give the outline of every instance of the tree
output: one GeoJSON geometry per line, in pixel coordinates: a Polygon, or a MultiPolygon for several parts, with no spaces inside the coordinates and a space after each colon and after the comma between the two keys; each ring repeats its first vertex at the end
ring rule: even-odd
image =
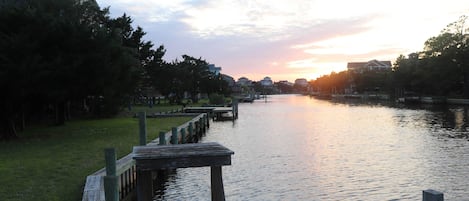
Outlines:
{"type": "Polygon", "coordinates": [[[0,88],[3,94],[0,100],[0,138],[15,138],[18,125],[24,128],[26,116],[32,117],[36,116],[41,119],[53,113],[55,124],[60,125],[70,118],[72,105],[83,106],[83,101],[87,100],[85,107],[96,114],[111,114],[116,113],[124,96],[132,92],[141,76],[139,65],[140,56],[131,43],[123,43],[127,41],[135,41],[131,33],[127,39],[127,32],[123,34],[122,30],[128,30],[131,21],[127,18],[114,20],[109,18],[107,9],[100,9],[95,1],[87,1],[65,0],[59,1],[49,0],[21,1],[5,0],[0,3],[0,77],[0,88]]]}
{"type": "Polygon", "coordinates": [[[153,61],[149,70],[149,74],[151,78],[152,85],[162,93],[163,95],[171,97],[170,101],[176,103],[180,104],[185,92],[189,93],[193,103],[198,102],[198,94],[203,92],[208,93],[219,90],[221,77],[216,76],[208,70],[208,63],[200,58],[196,58],[186,55],[182,56],[183,60],[181,61],[176,60],[169,63],[164,62],[161,58],[164,54],[164,48],[161,46],[155,53],[154,61],[153,61]]]}
{"type": "MultiPolygon", "coordinates": [[[[466,24],[468,17],[466,16],[461,16],[458,20],[450,24],[444,29],[443,29],[441,34],[435,37],[430,38],[425,43],[425,58],[431,61],[431,65],[435,65],[438,64],[438,70],[442,70],[446,72],[451,72],[462,75],[461,80],[463,84],[463,93],[465,97],[469,97],[469,59],[467,56],[469,53],[469,35],[466,33],[469,29],[466,24]]],[[[455,79],[458,75],[451,75],[455,79]]]]}

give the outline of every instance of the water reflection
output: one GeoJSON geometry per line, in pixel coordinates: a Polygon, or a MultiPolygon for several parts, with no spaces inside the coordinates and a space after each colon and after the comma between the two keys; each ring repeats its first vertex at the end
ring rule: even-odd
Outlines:
{"type": "MultiPolygon", "coordinates": [[[[231,166],[223,167],[226,200],[421,200],[421,190],[433,188],[444,192],[447,200],[462,200],[469,197],[469,190],[466,186],[465,176],[469,174],[469,146],[466,135],[468,115],[467,108],[459,106],[418,106],[408,107],[391,103],[334,102],[313,99],[303,96],[269,96],[269,102],[256,102],[252,104],[241,104],[239,108],[239,118],[234,125],[231,121],[212,123],[209,132],[203,141],[216,141],[235,151],[231,166]]],[[[210,200],[209,170],[202,168],[178,169],[174,178],[167,182],[166,188],[157,200],[210,200]]]]}
{"type": "Polygon", "coordinates": [[[422,104],[410,105],[400,104],[390,101],[359,100],[349,100],[339,99],[337,100],[331,100],[335,104],[340,104],[355,107],[365,106],[366,107],[387,107],[402,110],[401,113],[397,113],[395,116],[397,122],[398,122],[397,126],[408,126],[412,124],[411,126],[416,126],[435,131],[446,131],[441,133],[443,136],[451,138],[469,138],[467,131],[469,114],[468,110],[469,106],[457,105],[442,105],[422,104]]]}

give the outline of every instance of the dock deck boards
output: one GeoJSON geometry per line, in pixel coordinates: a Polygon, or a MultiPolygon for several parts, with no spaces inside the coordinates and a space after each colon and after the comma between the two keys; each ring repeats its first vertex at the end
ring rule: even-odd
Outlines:
{"type": "Polygon", "coordinates": [[[221,167],[227,165],[231,165],[231,156],[234,152],[223,146],[217,143],[213,142],[211,143],[183,144],[175,145],[148,146],[136,146],[133,150],[133,158],[136,162],[137,176],[137,197],[139,201],[151,201],[153,196],[152,181],[152,171],[159,170],[166,168],[180,168],[197,167],[210,166],[211,170],[211,188],[212,200],[225,200],[222,176],[222,171],[221,167]]]}
{"type": "Polygon", "coordinates": [[[234,152],[217,143],[213,142],[211,143],[183,144],[177,145],[149,146],[136,146],[133,150],[133,157],[136,161],[137,169],[142,170],[152,170],[164,168],[183,168],[192,167],[215,166],[231,165],[231,156],[234,152]]]}

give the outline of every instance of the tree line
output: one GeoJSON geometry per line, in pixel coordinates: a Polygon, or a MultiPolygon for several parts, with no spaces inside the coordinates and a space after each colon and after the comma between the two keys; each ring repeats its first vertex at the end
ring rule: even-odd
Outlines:
{"type": "Polygon", "coordinates": [[[34,122],[41,123],[45,121],[57,125],[61,125],[74,116],[107,116],[114,115],[135,96],[142,96],[142,91],[149,88],[160,91],[164,96],[175,96],[179,103],[185,91],[189,92],[196,103],[196,93],[214,93],[226,92],[226,85],[220,76],[209,72],[207,62],[201,58],[195,58],[184,54],[181,61],[176,60],[169,62],[162,60],[166,51],[163,45],[155,49],[152,42],[143,40],[145,33],[141,27],[133,28],[131,17],[125,14],[116,18],[110,18],[108,8],[100,8],[94,0],[0,0],[0,94],[0,139],[9,139],[17,137],[17,131],[25,128],[26,124],[34,122]]]}
{"type": "Polygon", "coordinates": [[[412,53],[407,56],[401,55],[397,58],[392,68],[387,71],[367,71],[361,72],[344,71],[323,76],[310,82],[313,89],[319,90],[324,93],[344,93],[353,89],[353,92],[364,93],[372,91],[377,91],[387,93],[393,96],[404,96],[409,94],[431,96],[443,96],[463,98],[469,98],[469,37],[467,23],[467,16],[461,16],[458,20],[448,25],[443,29],[439,35],[428,39],[425,43],[422,51],[412,53]]]}

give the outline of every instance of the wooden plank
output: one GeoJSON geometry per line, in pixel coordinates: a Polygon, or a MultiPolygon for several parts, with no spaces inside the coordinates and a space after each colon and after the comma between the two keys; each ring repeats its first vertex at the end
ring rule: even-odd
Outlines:
{"type": "Polygon", "coordinates": [[[203,113],[212,112],[214,109],[214,107],[186,107],[188,108],[184,108],[184,112],[187,113],[203,113]]]}
{"type": "Polygon", "coordinates": [[[154,146],[135,146],[133,149],[133,159],[139,160],[140,159],[151,159],[174,158],[182,157],[213,156],[228,156],[234,154],[234,152],[216,142],[208,142],[210,143],[186,144],[181,144],[176,146],[172,145],[154,146]]]}
{"type": "Polygon", "coordinates": [[[218,112],[229,112],[233,111],[233,109],[229,107],[216,107],[218,108],[214,108],[213,112],[217,113],[218,112]]]}
{"type": "Polygon", "coordinates": [[[104,189],[103,176],[99,176],[91,175],[86,177],[86,183],[83,194],[82,201],[104,201],[105,199],[104,189]]]}
{"type": "Polygon", "coordinates": [[[169,158],[157,159],[136,159],[136,166],[138,171],[143,170],[155,170],[169,168],[184,168],[195,167],[218,166],[222,166],[231,165],[231,156],[213,156],[209,157],[185,157],[175,158],[167,159],[169,158]]]}
{"type": "Polygon", "coordinates": [[[119,160],[118,159],[116,167],[117,165],[116,175],[120,175],[122,174],[133,166],[135,165],[135,160],[132,159],[132,154],[129,154],[122,158],[120,158],[124,160],[119,160]]]}
{"type": "Polygon", "coordinates": [[[133,157],[136,161],[137,170],[154,170],[164,168],[183,168],[192,167],[215,166],[231,165],[231,156],[234,152],[217,143],[201,143],[199,144],[187,144],[155,146],[135,146],[133,152],[134,156],[133,157]]]}

